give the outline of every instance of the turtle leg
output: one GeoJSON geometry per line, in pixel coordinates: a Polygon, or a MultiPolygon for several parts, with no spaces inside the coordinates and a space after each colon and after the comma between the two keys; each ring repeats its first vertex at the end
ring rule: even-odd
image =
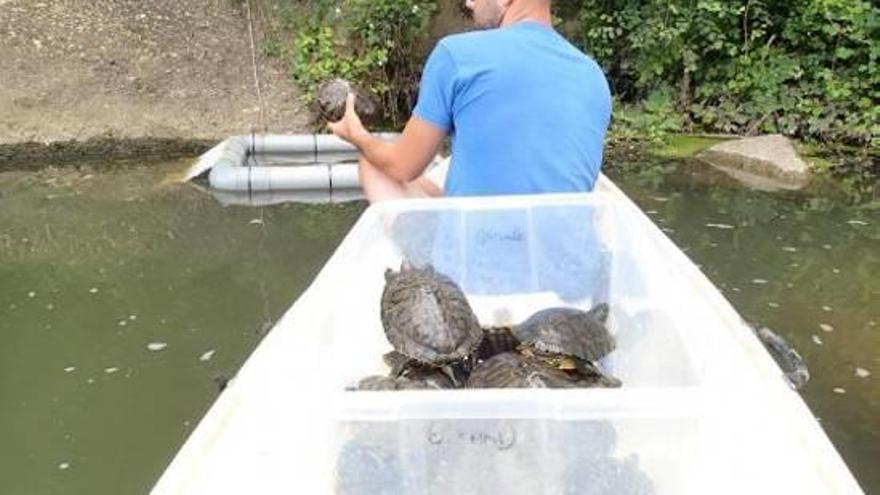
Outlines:
{"type": "Polygon", "coordinates": [[[383,360],[390,368],[390,378],[398,378],[412,362],[414,360],[399,352],[395,351],[391,351],[383,355],[383,360]]]}
{"type": "Polygon", "coordinates": [[[590,361],[578,358],[573,358],[577,372],[583,377],[584,381],[592,387],[613,388],[618,388],[622,386],[622,382],[618,379],[612,376],[606,374],[594,363],[590,361]]]}

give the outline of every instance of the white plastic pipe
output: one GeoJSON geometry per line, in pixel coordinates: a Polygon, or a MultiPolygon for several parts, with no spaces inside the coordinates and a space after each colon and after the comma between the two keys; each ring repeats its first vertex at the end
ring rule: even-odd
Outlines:
{"type": "MultiPolygon", "coordinates": [[[[203,155],[187,175],[189,179],[210,169],[209,182],[212,188],[227,191],[329,190],[352,189],[360,187],[356,163],[342,163],[357,161],[359,155],[355,147],[333,135],[254,135],[231,137],[203,155]],[[268,165],[282,162],[286,165],[268,165]]],[[[386,140],[396,139],[398,134],[377,134],[379,138],[386,140]]]]}
{"type": "Polygon", "coordinates": [[[216,189],[228,191],[261,191],[294,190],[331,190],[331,166],[326,164],[291,166],[276,166],[254,167],[232,166],[224,164],[211,169],[209,180],[210,185],[216,189]]]}
{"type": "MultiPolygon", "coordinates": [[[[332,164],[346,162],[356,162],[359,156],[355,147],[333,135],[325,134],[304,134],[300,135],[247,135],[230,137],[200,156],[199,160],[186,172],[184,181],[188,181],[220,165],[239,166],[259,166],[279,164],[296,165],[332,164]]],[[[390,133],[379,133],[374,136],[387,141],[396,140],[400,134],[390,133]]]]}
{"type": "Polygon", "coordinates": [[[224,206],[234,205],[239,206],[268,206],[277,204],[294,202],[299,203],[339,203],[360,200],[364,198],[363,194],[359,189],[332,190],[324,190],[268,191],[253,192],[210,190],[211,194],[224,206]]]}

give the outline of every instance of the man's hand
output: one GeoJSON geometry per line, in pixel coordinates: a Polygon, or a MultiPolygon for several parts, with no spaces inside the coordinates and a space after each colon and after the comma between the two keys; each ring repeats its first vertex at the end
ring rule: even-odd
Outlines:
{"type": "Polygon", "coordinates": [[[350,92],[347,96],[345,112],[341,119],[336,122],[328,122],[329,129],[338,137],[350,143],[361,149],[360,143],[365,135],[370,135],[364,127],[355,109],[355,94],[350,92]]]}

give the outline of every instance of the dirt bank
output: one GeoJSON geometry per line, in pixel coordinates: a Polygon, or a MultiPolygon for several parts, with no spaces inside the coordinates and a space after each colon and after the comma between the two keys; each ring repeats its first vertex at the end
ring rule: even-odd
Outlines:
{"type": "Polygon", "coordinates": [[[0,150],[0,161],[12,158],[21,150],[39,151],[39,146],[27,143],[51,144],[44,149],[58,154],[69,148],[81,153],[104,149],[126,150],[131,147],[107,145],[114,142],[182,143],[183,147],[232,135],[254,131],[291,132],[307,130],[309,116],[299,103],[296,88],[290,83],[280,62],[259,56],[259,42],[266,15],[252,2],[261,100],[257,95],[245,2],[226,0],[0,0],[0,150]]]}

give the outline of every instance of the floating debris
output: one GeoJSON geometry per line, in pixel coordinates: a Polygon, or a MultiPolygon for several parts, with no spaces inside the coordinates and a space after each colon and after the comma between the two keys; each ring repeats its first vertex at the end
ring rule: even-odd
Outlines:
{"type": "Polygon", "coordinates": [[[823,345],[823,342],[819,336],[814,334],[812,337],[813,342],[817,345],[823,345]]]}
{"type": "Polygon", "coordinates": [[[644,212],[648,215],[654,215],[659,213],[658,211],[654,210],[647,210],[644,212]]]}
{"type": "Polygon", "coordinates": [[[54,305],[51,303],[50,303],[45,306],[46,309],[51,311],[52,310],[54,309],[54,305]]]}
{"type": "Polygon", "coordinates": [[[92,378],[88,378],[87,380],[87,384],[94,384],[95,380],[92,378]]]}
{"type": "Polygon", "coordinates": [[[156,351],[160,351],[166,348],[168,344],[164,342],[152,342],[147,344],[147,348],[148,350],[156,352],[156,351]]]}
{"type": "Polygon", "coordinates": [[[822,247],[827,250],[828,250],[832,249],[832,245],[828,244],[824,244],[822,247]]]}
{"type": "Polygon", "coordinates": [[[69,469],[68,468],[72,465],[68,462],[62,462],[58,464],[58,469],[63,470],[69,469]]]}
{"type": "Polygon", "coordinates": [[[133,321],[137,320],[137,315],[131,314],[133,315],[129,315],[128,319],[131,321],[133,321]]]}
{"type": "Polygon", "coordinates": [[[96,287],[94,287],[88,290],[92,294],[94,294],[99,292],[99,289],[96,287]]]}
{"type": "Polygon", "coordinates": [[[791,252],[793,253],[798,251],[798,249],[794,247],[788,246],[784,247],[781,249],[786,252],[791,252]]]}
{"type": "Polygon", "coordinates": [[[119,368],[115,367],[109,367],[104,370],[106,374],[111,374],[115,373],[119,371],[119,368]]]}
{"type": "Polygon", "coordinates": [[[833,309],[829,306],[822,306],[822,310],[826,312],[831,312],[832,310],[833,309]]]}
{"type": "Polygon", "coordinates": [[[9,306],[10,311],[11,310],[15,310],[17,307],[17,305],[13,303],[12,302],[9,306]]]}
{"type": "Polygon", "coordinates": [[[872,326],[876,326],[876,322],[872,320],[872,321],[867,322],[868,326],[874,327],[872,326]]]}
{"type": "Polygon", "coordinates": [[[69,366],[65,368],[64,367],[64,372],[67,373],[68,373],[72,372],[76,370],[76,367],[74,366],[69,366]]]}
{"type": "Polygon", "coordinates": [[[654,197],[653,199],[656,201],[661,202],[665,202],[669,201],[669,198],[665,197],[654,197]]]}
{"type": "Polygon", "coordinates": [[[772,308],[779,308],[780,306],[781,305],[775,302],[768,302],[767,305],[772,308]]]}
{"type": "Polygon", "coordinates": [[[213,349],[202,354],[199,359],[200,361],[205,362],[211,360],[213,356],[216,351],[217,350],[213,349]]]}
{"type": "Polygon", "coordinates": [[[261,225],[263,224],[263,220],[260,218],[255,218],[251,220],[250,219],[249,224],[256,225],[261,225]]]}
{"type": "Polygon", "coordinates": [[[737,287],[733,287],[732,290],[735,292],[740,292],[741,290],[741,289],[737,287]]]}
{"type": "Polygon", "coordinates": [[[869,371],[863,368],[856,368],[855,372],[855,376],[859,377],[860,378],[866,378],[870,376],[871,374],[869,371]]]}
{"type": "Polygon", "coordinates": [[[714,228],[724,230],[730,230],[735,229],[735,227],[731,225],[727,224],[709,223],[705,224],[705,226],[709,228],[714,228]]]}
{"type": "Polygon", "coordinates": [[[123,319],[118,322],[118,326],[125,326],[127,325],[127,321],[123,319]]]}
{"type": "Polygon", "coordinates": [[[846,222],[851,225],[865,226],[869,225],[869,223],[861,220],[850,220],[846,222]]]}
{"type": "Polygon", "coordinates": [[[834,393],[839,394],[841,395],[846,394],[846,389],[845,389],[841,387],[835,387],[833,390],[834,393]]]}
{"type": "Polygon", "coordinates": [[[840,270],[838,268],[834,268],[832,269],[833,273],[838,274],[840,273],[840,270]]]}
{"type": "Polygon", "coordinates": [[[36,296],[36,292],[32,291],[31,291],[26,295],[30,298],[34,298],[36,296]]]}
{"type": "Polygon", "coordinates": [[[820,323],[819,326],[821,330],[827,333],[833,332],[834,329],[832,325],[825,323],[820,323]]]}
{"type": "Polygon", "coordinates": [[[755,284],[759,285],[763,285],[768,283],[768,281],[764,279],[757,278],[752,280],[752,283],[755,284]]]}

